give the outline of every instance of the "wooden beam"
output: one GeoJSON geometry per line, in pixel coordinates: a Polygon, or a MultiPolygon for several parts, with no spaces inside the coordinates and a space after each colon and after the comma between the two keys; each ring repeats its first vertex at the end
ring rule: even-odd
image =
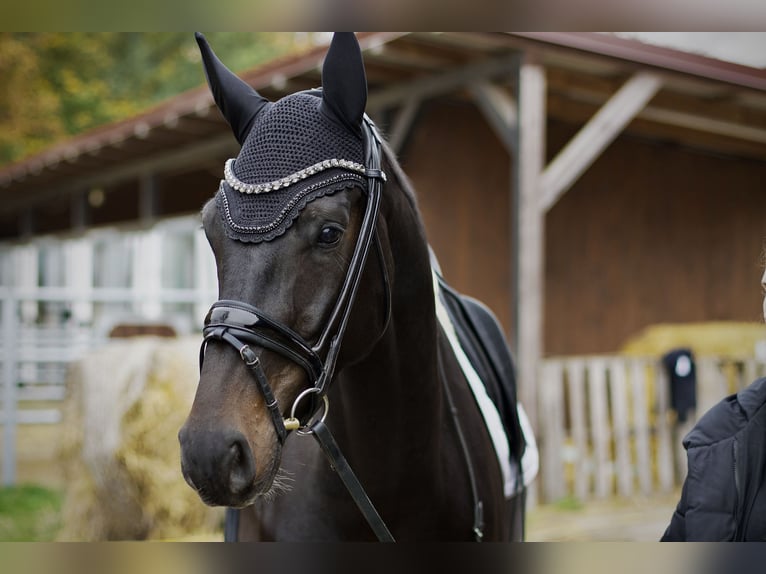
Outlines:
{"type": "Polygon", "coordinates": [[[166,173],[174,170],[198,167],[201,161],[206,161],[213,157],[231,157],[236,156],[239,146],[229,132],[186,147],[158,153],[152,157],[133,161],[127,161],[119,167],[106,165],[102,171],[73,179],[62,185],[52,184],[39,188],[23,197],[5,199],[0,207],[0,212],[12,212],[27,206],[36,205],[45,200],[59,200],[63,195],[98,186],[105,187],[141,177],[144,173],[166,173]]]}
{"type": "Polygon", "coordinates": [[[518,139],[514,170],[516,181],[514,219],[513,227],[516,234],[514,249],[516,254],[515,265],[516,292],[515,307],[515,343],[520,399],[528,414],[532,428],[537,433],[539,429],[537,395],[543,344],[544,282],[544,212],[540,205],[540,174],[544,165],[546,113],[545,109],[546,81],[544,68],[532,59],[531,54],[526,53],[520,64],[518,74],[518,139]]]}
{"type": "Polygon", "coordinates": [[[551,162],[541,175],[541,206],[545,211],[549,210],[595,160],[600,156],[603,151],[623,130],[632,119],[642,110],[661,87],[662,81],[657,75],[647,72],[638,72],[625,83],[599,110],[593,117],[572,139],[551,162]]]}
{"type": "Polygon", "coordinates": [[[503,144],[507,152],[511,155],[516,154],[516,138],[515,131],[517,127],[518,120],[515,100],[503,89],[487,82],[479,82],[470,89],[476,104],[487,120],[489,124],[503,144]]]}
{"type": "Polygon", "coordinates": [[[414,97],[422,100],[453,92],[480,81],[485,81],[497,76],[509,74],[513,69],[515,56],[505,55],[496,58],[475,62],[450,71],[446,71],[413,81],[392,86],[370,94],[367,103],[367,110],[371,115],[382,110],[394,107],[414,97]]]}
{"type": "MultiPolygon", "coordinates": [[[[712,87],[708,84],[696,89],[704,95],[698,97],[678,92],[678,85],[669,83],[637,115],[637,118],[669,126],[744,140],[760,145],[766,142],[766,111],[757,105],[742,105],[741,100],[747,97],[727,86],[717,85],[712,87]]],[[[620,86],[611,79],[592,77],[585,78],[573,72],[548,69],[549,107],[552,97],[581,104],[601,106],[620,86]]]]}
{"type": "MultiPolygon", "coordinates": [[[[766,160],[766,145],[747,139],[743,139],[732,134],[728,136],[695,129],[699,124],[695,123],[695,127],[682,127],[650,120],[644,117],[650,109],[655,109],[659,94],[630,124],[625,130],[624,134],[632,134],[660,142],[671,142],[692,150],[698,150],[703,152],[766,160]]],[[[552,94],[549,88],[549,94],[547,99],[548,119],[560,120],[567,123],[584,124],[592,117],[599,106],[581,101],[575,101],[561,95],[552,94]]],[[[746,127],[762,140],[766,140],[766,130],[750,125],[746,127]]]]}
{"type": "Polygon", "coordinates": [[[404,104],[397,114],[394,120],[387,139],[389,145],[396,154],[400,153],[401,149],[409,134],[420,107],[421,101],[417,98],[409,98],[404,104]]]}
{"type": "Polygon", "coordinates": [[[648,106],[638,115],[641,118],[673,126],[701,131],[716,135],[740,139],[758,144],[766,144],[766,129],[750,125],[691,114],[675,110],[664,109],[653,106],[648,106]]]}

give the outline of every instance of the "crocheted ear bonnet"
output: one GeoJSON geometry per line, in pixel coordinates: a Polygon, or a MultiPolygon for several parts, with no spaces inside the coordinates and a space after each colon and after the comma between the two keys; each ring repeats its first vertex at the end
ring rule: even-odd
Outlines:
{"type": "Polygon", "coordinates": [[[353,34],[335,34],[323,68],[323,89],[296,93],[270,103],[231,72],[218,60],[203,37],[198,33],[197,40],[201,49],[207,77],[216,102],[242,145],[239,155],[227,161],[216,201],[228,238],[254,243],[273,240],[288,229],[308,203],[317,198],[353,187],[366,189],[363,142],[360,129],[366,98],[366,82],[359,47],[353,34]],[[349,71],[358,77],[348,80],[349,71]]]}

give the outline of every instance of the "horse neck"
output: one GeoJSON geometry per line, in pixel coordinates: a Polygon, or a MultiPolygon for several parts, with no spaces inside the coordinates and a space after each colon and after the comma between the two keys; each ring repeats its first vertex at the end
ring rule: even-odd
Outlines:
{"type": "MultiPolygon", "coordinates": [[[[441,401],[442,391],[437,370],[437,328],[429,253],[423,224],[412,196],[388,183],[381,209],[393,259],[391,293],[391,318],[386,331],[366,358],[343,370],[337,382],[339,407],[343,415],[345,431],[355,439],[347,441],[361,447],[368,453],[390,450],[391,440],[406,440],[411,446],[414,441],[433,444],[442,429],[439,420],[442,415],[441,401]]],[[[424,450],[412,447],[411,452],[422,458],[424,450]]]]}

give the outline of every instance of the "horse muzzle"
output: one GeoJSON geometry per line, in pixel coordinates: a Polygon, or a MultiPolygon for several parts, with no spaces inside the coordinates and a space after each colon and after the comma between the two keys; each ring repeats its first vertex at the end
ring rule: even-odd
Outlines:
{"type": "Polygon", "coordinates": [[[256,462],[254,454],[243,434],[235,430],[196,430],[186,425],[179,432],[182,472],[185,480],[199,495],[203,502],[211,506],[223,506],[240,507],[248,505],[259,492],[259,482],[256,478],[256,462]]]}

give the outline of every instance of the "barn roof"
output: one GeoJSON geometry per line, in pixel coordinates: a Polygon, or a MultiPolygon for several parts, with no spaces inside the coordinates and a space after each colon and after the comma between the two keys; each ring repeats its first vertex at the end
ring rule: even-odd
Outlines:
{"type": "MultiPolygon", "coordinates": [[[[631,132],[716,152],[766,160],[766,70],[600,33],[393,33],[376,32],[358,34],[364,52],[369,85],[368,108],[372,116],[405,107],[408,102],[448,94],[470,97],[468,88],[476,83],[491,81],[512,94],[515,65],[521,53],[534,57],[546,68],[548,117],[583,124],[636,71],[649,69],[663,76],[663,88],[628,127],[631,132]]],[[[57,194],[116,182],[161,169],[165,172],[182,171],[223,153],[235,154],[236,144],[204,85],[174,97],[141,114],[73,137],[29,158],[0,168],[0,195],[4,213],[57,194]]],[[[320,72],[325,46],[277,60],[241,74],[243,78],[270,99],[320,84],[320,72]]]]}

